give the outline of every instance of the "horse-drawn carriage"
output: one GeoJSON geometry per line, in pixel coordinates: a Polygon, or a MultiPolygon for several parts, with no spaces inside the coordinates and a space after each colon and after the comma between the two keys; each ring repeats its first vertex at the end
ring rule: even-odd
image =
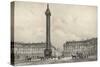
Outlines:
{"type": "Polygon", "coordinates": [[[88,55],[86,54],[81,53],[83,52],[76,52],[76,54],[70,56],[72,56],[72,59],[84,59],[88,58],[88,55]]]}

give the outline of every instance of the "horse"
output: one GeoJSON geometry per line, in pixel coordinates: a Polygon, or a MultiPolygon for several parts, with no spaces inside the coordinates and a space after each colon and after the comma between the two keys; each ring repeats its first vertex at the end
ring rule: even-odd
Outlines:
{"type": "Polygon", "coordinates": [[[31,61],[32,58],[27,56],[26,57],[26,61],[31,61]]]}
{"type": "Polygon", "coordinates": [[[72,57],[72,59],[76,59],[78,57],[75,55],[71,55],[72,57]]]}

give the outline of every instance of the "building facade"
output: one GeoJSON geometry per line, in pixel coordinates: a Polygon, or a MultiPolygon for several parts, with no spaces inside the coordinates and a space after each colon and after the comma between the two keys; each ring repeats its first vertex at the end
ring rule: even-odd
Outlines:
{"type": "MultiPolygon", "coordinates": [[[[23,62],[35,61],[40,60],[45,58],[44,54],[45,56],[44,51],[46,48],[46,43],[24,43],[14,42],[14,59],[16,64],[22,62],[23,62]]],[[[55,47],[51,45],[51,48],[53,52],[52,51],[52,56],[56,56],[57,51],[55,47]]]]}
{"type": "Polygon", "coordinates": [[[64,43],[63,48],[64,48],[63,55],[66,57],[71,57],[71,56],[76,54],[77,53],[82,53],[84,55],[88,56],[92,56],[97,55],[97,38],[93,38],[91,39],[90,39],[82,41],[71,41],[64,43]]]}
{"type": "Polygon", "coordinates": [[[14,46],[14,50],[15,62],[18,61],[18,62],[21,61],[25,61],[23,62],[30,60],[30,61],[34,60],[39,59],[42,57],[44,57],[44,49],[46,48],[46,44],[44,43],[16,43],[15,41],[14,46]]]}

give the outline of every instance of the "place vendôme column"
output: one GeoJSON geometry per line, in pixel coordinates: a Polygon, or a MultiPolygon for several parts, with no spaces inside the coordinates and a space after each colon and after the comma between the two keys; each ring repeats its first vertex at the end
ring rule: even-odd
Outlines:
{"type": "Polygon", "coordinates": [[[49,8],[49,4],[47,4],[47,8],[45,13],[46,17],[46,49],[44,50],[44,54],[45,58],[50,58],[52,55],[51,45],[50,34],[50,19],[51,13],[49,8]]]}

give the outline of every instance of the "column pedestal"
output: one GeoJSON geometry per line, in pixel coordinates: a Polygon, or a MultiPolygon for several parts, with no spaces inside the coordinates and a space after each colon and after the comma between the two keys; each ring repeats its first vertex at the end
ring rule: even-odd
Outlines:
{"type": "Polygon", "coordinates": [[[47,59],[52,57],[52,50],[50,49],[45,49],[44,52],[45,59],[46,57],[47,59]]]}

